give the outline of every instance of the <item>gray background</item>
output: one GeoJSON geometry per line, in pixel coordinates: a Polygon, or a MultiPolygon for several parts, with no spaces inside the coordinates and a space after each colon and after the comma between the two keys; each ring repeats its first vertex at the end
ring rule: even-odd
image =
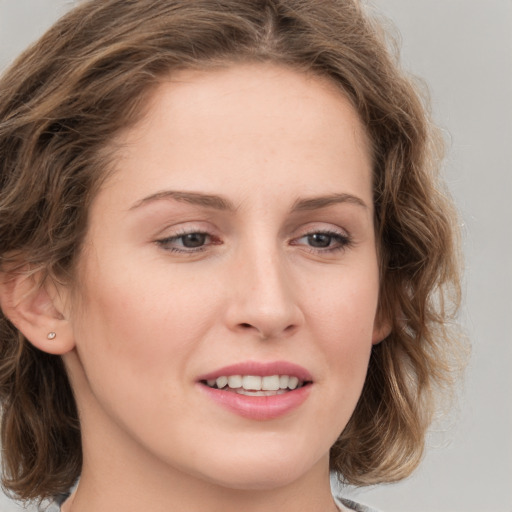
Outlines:
{"type": "MultiPolygon", "coordinates": [[[[400,484],[350,491],[355,498],[388,512],[512,512],[512,402],[511,398],[512,337],[511,333],[512,297],[512,0],[373,0],[373,6],[395,22],[402,36],[403,60],[411,72],[424,78],[430,87],[435,119],[446,130],[451,141],[446,166],[446,177],[463,217],[466,264],[465,302],[461,317],[473,345],[473,352],[458,410],[433,429],[424,463],[413,476],[400,484]]],[[[72,0],[0,0],[0,69],[4,68],[27,44],[35,39],[61,14],[73,5],[72,0]]],[[[0,512],[15,512],[24,510],[0,495],[0,512]]]]}

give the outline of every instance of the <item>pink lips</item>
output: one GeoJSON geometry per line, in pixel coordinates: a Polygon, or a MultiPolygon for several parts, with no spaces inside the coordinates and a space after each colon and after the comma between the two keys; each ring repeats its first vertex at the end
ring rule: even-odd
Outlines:
{"type": "Polygon", "coordinates": [[[254,420],[270,420],[284,415],[300,406],[308,398],[311,388],[312,375],[304,368],[292,363],[282,361],[267,363],[250,361],[224,367],[199,377],[198,384],[201,390],[212,400],[236,414],[254,420]],[[204,384],[205,381],[215,379],[221,376],[230,376],[232,375],[256,375],[260,376],[283,375],[296,376],[301,381],[310,383],[302,387],[282,394],[270,396],[250,396],[238,394],[232,391],[221,390],[209,387],[204,384]]]}

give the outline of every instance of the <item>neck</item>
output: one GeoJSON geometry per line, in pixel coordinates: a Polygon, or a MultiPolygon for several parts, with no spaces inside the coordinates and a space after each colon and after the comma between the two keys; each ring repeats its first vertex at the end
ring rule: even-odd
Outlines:
{"type": "Polygon", "coordinates": [[[248,512],[268,512],[268,510],[278,510],[282,512],[334,512],[338,510],[331,495],[328,472],[322,479],[307,476],[287,485],[271,489],[250,490],[246,489],[234,489],[208,482],[172,470],[150,474],[125,469],[113,473],[97,467],[88,469],[84,466],[84,471],[76,491],[63,509],[63,512],[104,512],[114,510],[121,510],[128,512],[147,510],[154,512],[167,512],[171,511],[192,512],[199,510],[207,510],[211,512],[237,512],[241,510],[248,512]]]}
{"type": "Polygon", "coordinates": [[[83,448],[84,462],[80,483],[76,491],[63,508],[63,512],[104,512],[115,510],[126,512],[138,512],[145,509],[154,512],[168,512],[174,510],[182,512],[196,512],[203,509],[212,512],[267,512],[274,509],[283,512],[317,512],[337,511],[330,491],[329,462],[327,457],[321,459],[298,479],[283,485],[253,489],[236,489],[181,471],[162,461],[131,441],[126,442],[121,431],[109,432],[94,429],[97,435],[87,429],[87,422],[83,422],[83,448]]]}

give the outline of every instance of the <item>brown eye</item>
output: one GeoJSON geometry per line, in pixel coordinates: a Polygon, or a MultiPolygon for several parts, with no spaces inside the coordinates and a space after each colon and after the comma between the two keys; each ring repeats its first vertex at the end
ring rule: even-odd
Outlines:
{"type": "Polygon", "coordinates": [[[197,248],[203,246],[206,242],[208,234],[202,233],[188,233],[190,234],[183,235],[178,238],[182,241],[182,246],[188,248],[197,248]]]}
{"type": "Polygon", "coordinates": [[[179,234],[156,241],[159,246],[169,251],[179,253],[193,253],[201,251],[208,248],[211,245],[217,245],[219,241],[214,241],[209,233],[197,232],[179,234]]]}
{"type": "Polygon", "coordinates": [[[327,234],[323,233],[315,233],[307,236],[308,243],[311,247],[320,248],[326,248],[330,246],[333,238],[332,235],[327,234]]]}
{"type": "Polygon", "coordinates": [[[352,243],[350,236],[344,233],[333,231],[318,231],[305,234],[301,237],[291,241],[291,245],[302,246],[311,252],[322,254],[334,253],[350,247],[352,243]]]}

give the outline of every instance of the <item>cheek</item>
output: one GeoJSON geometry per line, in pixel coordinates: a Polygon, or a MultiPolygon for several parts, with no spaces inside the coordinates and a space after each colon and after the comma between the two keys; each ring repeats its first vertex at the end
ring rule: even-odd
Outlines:
{"type": "Polygon", "coordinates": [[[196,283],[185,284],[175,275],[172,280],[165,275],[156,280],[149,272],[117,272],[112,266],[109,272],[90,272],[88,281],[82,288],[82,305],[75,332],[84,385],[81,389],[82,405],[89,413],[90,418],[115,418],[115,422],[140,440],[165,432],[174,433],[171,437],[182,438],[181,426],[171,419],[179,418],[186,409],[185,400],[191,379],[190,368],[205,339],[214,317],[214,298],[208,288],[198,288],[196,283]]]}
{"type": "Polygon", "coordinates": [[[324,282],[323,286],[310,284],[308,288],[308,303],[303,309],[308,312],[307,323],[324,356],[327,369],[325,373],[348,393],[353,393],[361,388],[364,382],[372,346],[373,331],[378,300],[378,277],[376,265],[368,265],[365,272],[352,271],[340,274],[339,278],[324,282]]]}
{"type": "MultiPolygon", "coordinates": [[[[324,425],[322,429],[312,427],[309,441],[327,450],[331,447],[344,429],[353,413],[361,394],[367,373],[368,364],[372,348],[372,334],[378,294],[378,281],[376,277],[365,279],[355,272],[309,286],[308,302],[304,306],[304,311],[308,312],[306,327],[309,331],[309,339],[315,341],[317,358],[315,366],[322,369],[317,375],[318,393],[315,397],[315,406],[312,425],[324,425]]],[[[374,276],[371,271],[373,267],[368,267],[369,271],[366,275],[374,276]]]]}
{"type": "Polygon", "coordinates": [[[138,380],[146,373],[145,379],[151,380],[163,375],[168,379],[169,374],[184,372],[186,365],[177,363],[186,360],[204,337],[214,313],[215,298],[209,289],[192,282],[182,283],[178,276],[159,275],[158,279],[149,272],[128,272],[110,267],[109,272],[95,273],[90,272],[88,276],[95,275],[96,279],[90,279],[83,288],[82,306],[76,329],[77,344],[85,369],[104,379],[106,371],[111,374],[114,360],[117,373],[136,375],[138,380]]]}
{"type": "Polygon", "coordinates": [[[342,269],[336,274],[325,277],[322,281],[310,282],[305,283],[302,294],[306,302],[303,308],[313,324],[331,334],[328,339],[343,339],[349,346],[352,342],[357,345],[363,340],[371,342],[378,300],[379,283],[376,265],[362,266],[360,271],[352,269],[342,269]]]}

